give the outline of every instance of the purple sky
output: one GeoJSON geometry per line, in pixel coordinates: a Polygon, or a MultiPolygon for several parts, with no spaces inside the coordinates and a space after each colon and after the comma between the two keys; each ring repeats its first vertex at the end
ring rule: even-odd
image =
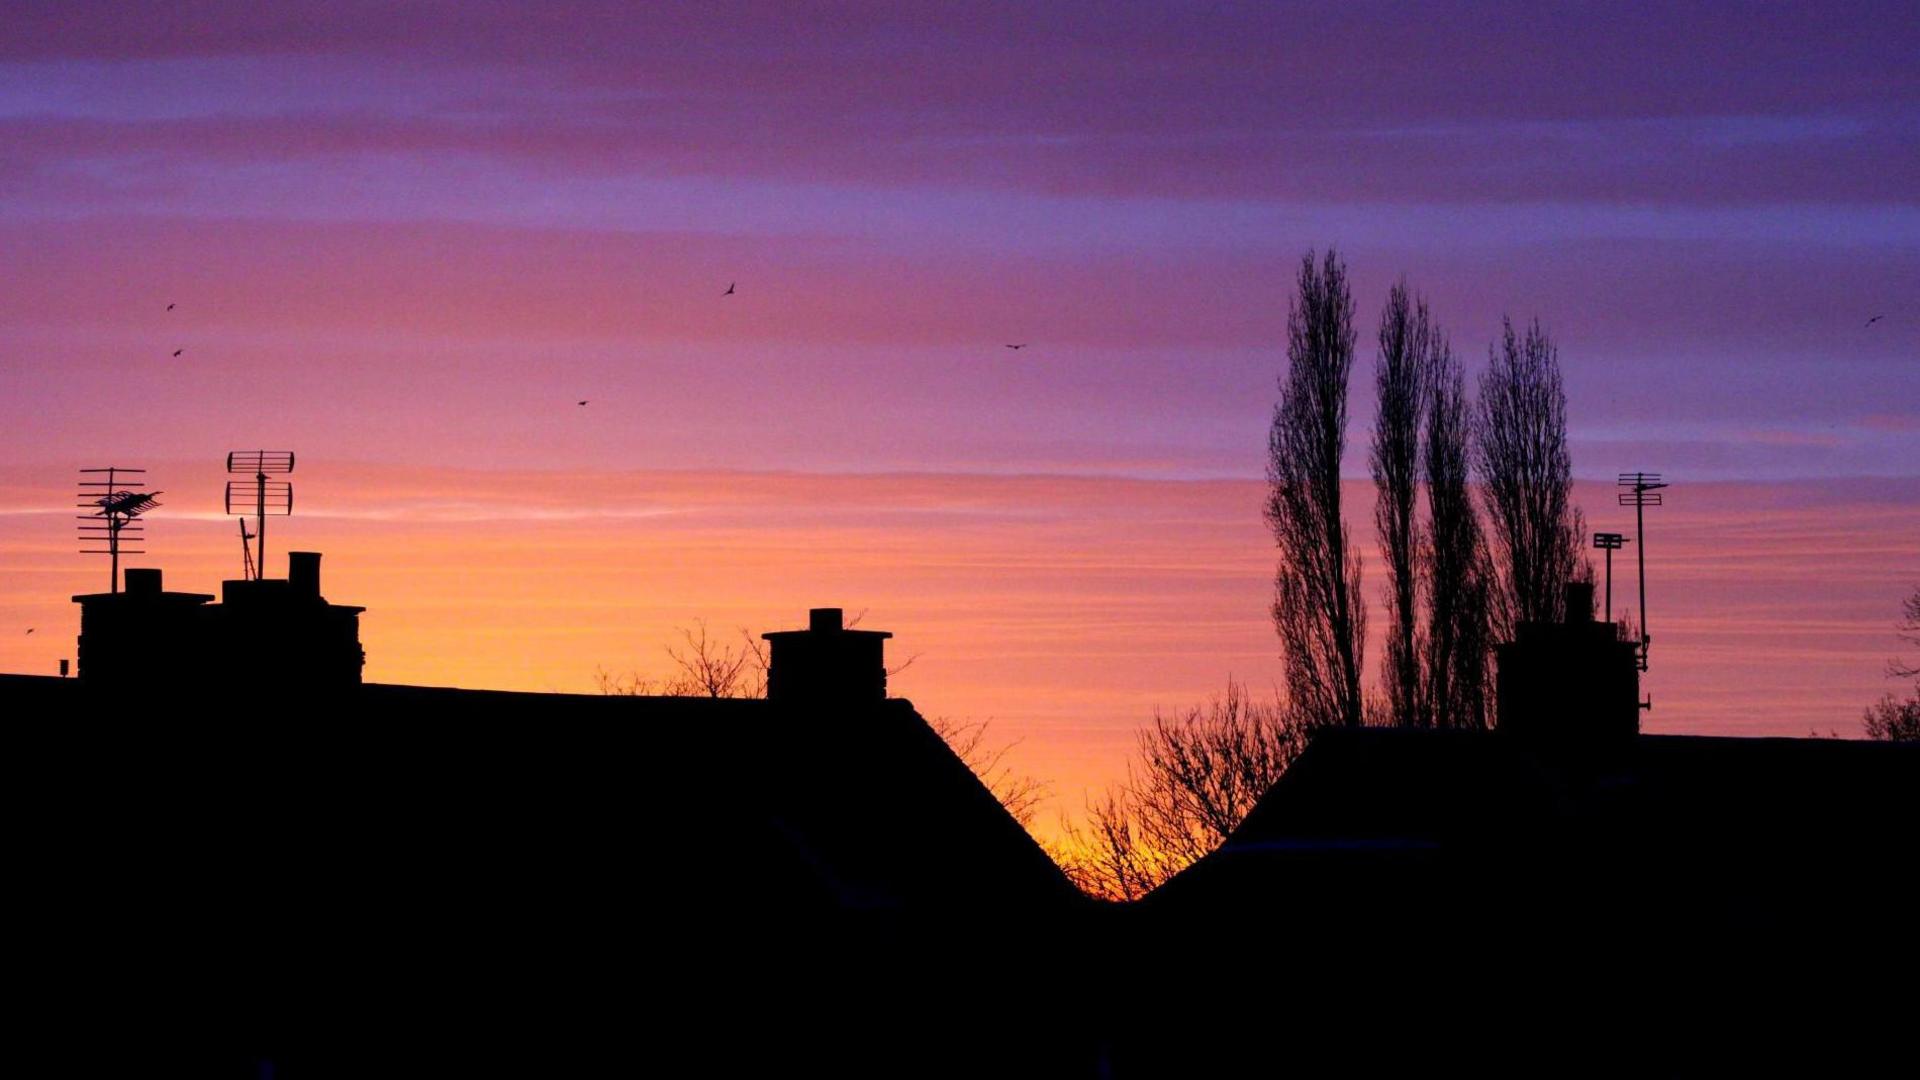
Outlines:
{"type": "Polygon", "coordinates": [[[382,460],[421,449],[511,464],[574,465],[625,454],[650,464],[1153,472],[1168,475],[1257,475],[1291,268],[1308,246],[1339,245],[1353,266],[1363,328],[1392,277],[1407,274],[1476,365],[1503,312],[1542,318],[1562,346],[1582,473],[1651,466],[1697,479],[1920,474],[1920,25],[1909,6],[1249,5],[1170,15],[1168,5],[868,7],[578,5],[530,16],[509,5],[328,4],[259,13],[257,4],[15,5],[0,53],[0,190],[6,413],[57,458],[98,443],[77,388],[140,382],[154,333],[177,335],[206,364],[170,381],[180,423],[141,431],[137,446],[190,454],[211,420],[252,399],[235,374],[268,366],[280,391],[309,377],[346,391],[345,416],[307,415],[292,434],[326,451],[382,460]],[[520,416],[530,396],[673,401],[620,433],[555,435],[520,416]],[[458,366],[444,418],[420,415],[417,371],[458,366]],[[146,310],[159,296],[192,298],[191,316],[156,325],[146,310]],[[767,394],[817,411],[817,424],[774,422],[767,394]],[[513,448],[470,442],[476,417],[508,431],[513,448]],[[708,292],[736,278],[752,299],[718,310],[708,292]],[[1037,343],[1018,365],[996,351],[1003,338],[1037,343]],[[216,383],[241,396],[196,411],[216,383]],[[383,418],[379,402],[408,402],[409,419],[383,418]]]}

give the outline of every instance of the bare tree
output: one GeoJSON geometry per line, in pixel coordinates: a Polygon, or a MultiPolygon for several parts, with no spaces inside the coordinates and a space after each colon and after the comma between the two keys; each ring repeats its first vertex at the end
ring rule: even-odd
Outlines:
{"type": "Polygon", "coordinates": [[[1429,524],[1423,554],[1428,612],[1424,665],[1431,716],[1436,727],[1478,729],[1488,727],[1491,644],[1488,604],[1490,570],[1485,544],[1469,487],[1469,423],[1462,369],[1443,335],[1432,334],[1424,463],[1428,492],[1429,524]]]}
{"type": "Polygon", "coordinates": [[[636,672],[630,672],[625,675],[617,675],[603,668],[596,668],[594,677],[598,694],[606,696],[653,696],[660,687],[652,680],[641,676],[636,672]]]}
{"type": "MultiPolygon", "coordinates": [[[[599,694],[623,696],[693,696],[727,698],[765,698],[770,668],[770,655],[765,640],[743,627],[737,628],[739,642],[730,645],[725,639],[709,636],[705,619],[695,619],[693,628],[676,628],[681,642],[664,647],[676,672],[659,679],[644,677],[634,670],[621,677],[599,667],[594,674],[599,694]]],[[[885,670],[889,679],[910,667],[920,656],[916,654],[885,670]]],[[[852,629],[865,614],[864,609],[845,625],[852,629]]]]}
{"type": "Polygon", "coordinates": [[[1920,691],[1915,696],[1902,701],[1889,693],[1867,709],[1863,719],[1864,727],[1869,738],[1890,741],[1920,741],[1920,691]]]}
{"type": "Polygon", "coordinates": [[[1268,702],[1252,699],[1243,685],[1229,679],[1224,695],[1170,715],[1156,710],[1150,725],[1137,734],[1136,760],[1129,766],[1127,782],[1088,804],[1086,826],[1062,822],[1063,849],[1055,855],[1078,885],[1094,895],[1115,899],[1137,899],[1223,843],[1304,747],[1308,733],[1296,711],[1288,709],[1277,693],[1268,702]]]}
{"type": "Polygon", "coordinates": [[[1481,377],[1477,447],[1485,507],[1493,534],[1492,547],[1498,567],[1492,594],[1496,634],[1509,639],[1519,622],[1561,620],[1566,582],[1592,576],[1584,557],[1585,527],[1583,515],[1571,502],[1571,465],[1566,436],[1565,397],[1554,344],[1535,319],[1522,338],[1508,319],[1504,321],[1500,346],[1490,348],[1489,368],[1481,377]]]}
{"type": "Polygon", "coordinates": [[[1422,728],[1432,723],[1422,690],[1418,619],[1420,526],[1416,516],[1421,443],[1420,423],[1425,404],[1429,355],[1435,344],[1426,302],[1411,300],[1403,280],[1391,289],[1379,323],[1376,374],[1378,406],[1370,457],[1371,472],[1377,489],[1375,522],[1389,576],[1385,605],[1390,624],[1386,638],[1383,674],[1389,724],[1422,728]]]}
{"type": "Polygon", "coordinates": [[[665,651],[680,672],[667,680],[661,692],[673,696],[702,696],[718,698],[752,698],[765,696],[767,662],[762,642],[743,628],[739,631],[741,644],[737,647],[709,637],[705,620],[695,620],[695,629],[681,628],[682,646],[668,645],[665,651]]]}
{"type": "Polygon", "coordinates": [[[1049,853],[1074,885],[1090,896],[1111,901],[1130,901],[1142,898],[1177,873],[1184,866],[1148,845],[1138,830],[1136,815],[1126,788],[1111,789],[1086,805],[1087,822],[1085,826],[1062,819],[1060,842],[1049,846],[1049,853]]]}
{"type": "Polygon", "coordinates": [[[1309,251],[1299,270],[1298,294],[1290,306],[1288,325],[1288,364],[1270,433],[1268,473],[1270,492],[1265,512],[1280,551],[1273,615],[1284,654],[1288,699],[1310,725],[1361,726],[1365,712],[1361,683],[1365,621],[1360,564],[1341,513],[1341,466],[1345,448],[1346,398],[1353,353],[1352,305],[1344,265],[1330,249],[1319,267],[1309,251]]]}
{"type": "MultiPolygon", "coordinates": [[[[1869,738],[1892,741],[1920,741],[1920,661],[1910,663],[1894,657],[1887,662],[1887,673],[1890,678],[1911,678],[1915,680],[1912,695],[1903,701],[1890,693],[1866,709],[1864,726],[1869,738]]],[[[1912,594],[1902,602],[1902,620],[1896,627],[1897,637],[1910,644],[1920,647],[1920,586],[1916,586],[1912,594]]]]}

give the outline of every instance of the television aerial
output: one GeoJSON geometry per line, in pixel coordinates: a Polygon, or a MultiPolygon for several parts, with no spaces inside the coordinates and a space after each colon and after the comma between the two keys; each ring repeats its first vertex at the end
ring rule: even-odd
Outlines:
{"type": "Polygon", "coordinates": [[[1647,670],[1650,636],[1647,632],[1647,620],[1645,591],[1644,530],[1644,507],[1659,506],[1664,502],[1659,490],[1670,486],[1662,481],[1661,474],[1637,472],[1618,474],[1617,485],[1624,489],[1618,495],[1619,506],[1633,506],[1636,510],[1636,554],[1638,558],[1640,640],[1638,654],[1638,667],[1643,671],[1647,670]]]}
{"type": "Polygon", "coordinates": [[[270,516],[291,516],[293,503],[293,493],[290,481],[271,478],[292,473],[295,461],[293,451],[231,451],[227,457],[228,474],[252,475],[247,479],[227,481],[225,496],[225,513],[240,516],[245,570],[249,580],[261,580],[265,571],[265,517],[270,516]],[[256,529],[250,537],[246,531],[244,517],[249,514],[256,516],[256,529]],[[250,541],[253,545],[251,553],[244,552],[250,541]]]}
{"type": "Polygon", "coordinates": [[[110,556],[110,592],[119,592],[119,560],[121,554],[143,554],[144,526],[138,517],[159,505],[155,497],[162,492],[144,492],[144,481],[132,478],[145,475],[145,469],[122,467],[81,469],[77,506],[94,512],[77,516],[79,537],[83,545],[105,545],[80,548],[81,554],[106,554],[110,556]]]}

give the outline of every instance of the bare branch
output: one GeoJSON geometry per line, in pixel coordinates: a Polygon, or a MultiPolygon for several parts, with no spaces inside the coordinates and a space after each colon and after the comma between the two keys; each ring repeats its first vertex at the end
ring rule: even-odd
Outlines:
{"type": "MultiPolygon", "coordinates": [[[[1896,627],[1896,637],[1920,648],[1920,585],[1916,585],[1911,595],[1904,599],[1902,606],[1902,620],[1896,627]]],[[[1908,663],[1892,657],[1887,663],[1887,675],[1892,678],[1920,678],[1920,661],[1908,663]]]]}
{"type": "Polygon", "coordinates": [[[1279,778],[1305,744],[1308,730],[1299,711],[1287,708],[1277,692],[1270,701],[1255,701],[1241,684],[1229,679],[1225,693],[1197,706],[1169,714],[1156,712],[1150,726],[1138,732],[1136,757],[1126,782],[1087,804],[1085,825],[1063,820],[1054,853],[1075,883],[1092,895],[1113,899],[1137,899],[1220,845],[1279,778]]]}
{"type": "Polygon", "coordinates": [[[1015,772],[1004,758],[1020,740],[994,745],[985,742],[989,721],[959,723],[944,717],[928,718],[928,724],[996,797],[1014,819],[1024,827],[1029,827],[1040,804],[1052,794],[1050,785],[1027,774],[1015,772]]]}
{"type": "MultiPolygon", "coordinates": [[[[1920,663],[1907,663],[1896,658],[1888,660],[1887,673],[1890,678],[1911,678],[1915,680],[1911,696],[1903,701],[1889,693],[1867,709],[1863,719],[1865,730],[1870,738],[1895,741],[1920,741],[1920,663]]],[[[1896,637],[1920,647],[1920,586],[1916,586],[1913,592],[1902,602],[1902,620],[1896,627],[1896,637]]]]}

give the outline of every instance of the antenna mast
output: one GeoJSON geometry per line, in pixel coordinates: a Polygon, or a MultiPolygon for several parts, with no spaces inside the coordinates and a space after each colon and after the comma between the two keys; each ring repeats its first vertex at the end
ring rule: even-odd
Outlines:
{"type": "Polygon", "coordinates": [[[119,558],[120,554],[144,554],[143,547],[122,548],[123,533],[127,543],[137,545],[144,540],[144,524],[135,518],[159,505],[154,499],[160,492],[149,493],[137,490],[145,486],[143,481],[127,478],[145,474],[145,469],[121,467],[79,469],[84,478],[78,482],[77,508],[94,510],[91,514],[77,515],[79,536],[83,545],[104,543],[105,547],[81,547],[80,554],[108,554],[110,558],[110,592],[119,592],[119,558]],[[90,478],[104,474],[105,480],[90,478]]]}
{"type": "MultiPolygon", "coordinates": [[[[226,514],[244,516],[251,510],[258,523],[252,539],[256,546],[251,559],[251,580],[261,580],[266,566],[264,542],[266,516],[291,516],[293,495],[290,481],[269,479],[270,476],[290,474],[294,466],[294,453],[290,451],[231,451],[227,457],[227,471],[231,474],[252,474],[251,479],[227,481],[225,503],[226,514]]],[[[248,541],[242,519],[243,545],[248,541]]]]}
{"type": "Polygon", "coordinates": [[[1636,472],[1618,474],[1617,486],[1627,489],[1618,494],[1619,506],[1632,505],[1636,510],[1636,532],[1639,575],[1640,623],[1641,637],[1638,661],[1640,670],[1647,670],[1650,636],[1647,632],[1647,620],[1645,592],[1644,541],[1644,507],[1662,505],[1662,497],[1658,492],[1670,485],[1662,481],[1661,474],[1636,472]]]}
{"type": "Polygon", "coordinates": [[[243,553],[243,580],[251,580],[255,578],[255,574],[250,542],[254,537],[248,533],[244,517],[239,517],[238,521],[243,553]]]}

